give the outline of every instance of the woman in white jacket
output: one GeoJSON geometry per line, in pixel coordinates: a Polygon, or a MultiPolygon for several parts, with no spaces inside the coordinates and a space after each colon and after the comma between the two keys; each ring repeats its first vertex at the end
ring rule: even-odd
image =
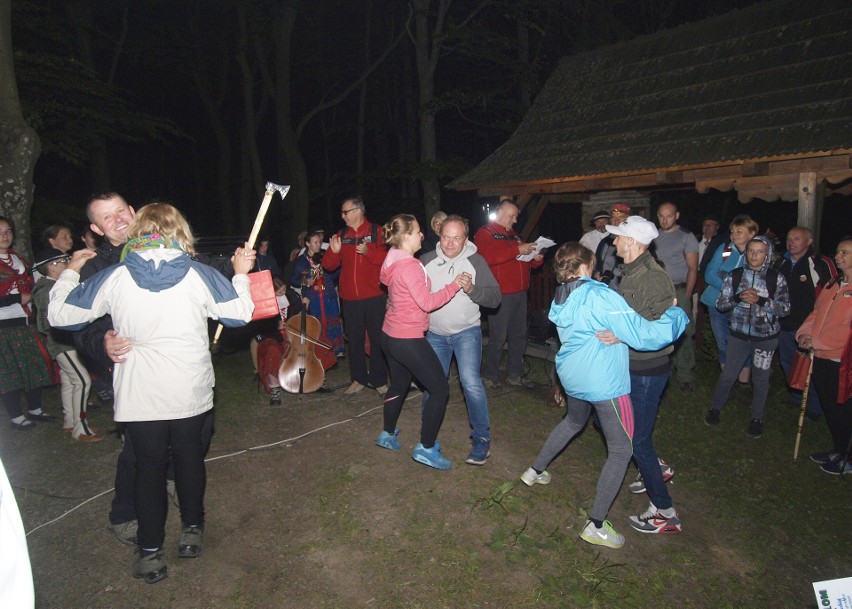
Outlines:
{"type": "Polygon", "coordinates": [[[132,341],[133,348],[114,370],[115,421],[125,423],[135,451],[137,466],[134,497],[138,519],[138,553],[131,573],[151,584],[168,577],[162,549],[167,512],[166,469],[170,453],[173,458],[181,513],[182,527],[178,556],[193,559],[201,553],[206,476],[201,428],[212,423],[214,374],[208,344],[207,318],[213,318],[230,327],[245,325],[251,318],[253,310],[247,274],[255,262],[255,251],[239,248],[232,259],[235,274],[231,283],[215,270],[194,260],[194,240],[190,227],[178,210],[167,203],[153,203],[142,208],[127,228],[128,241],[119,264],[106,268],[79,285],[79,268],[96,253],[86,250],[77,251],[51,291],[48,317],[52,326],[76,331],[105,314],[111,314],[115,330],[132,341]]]}

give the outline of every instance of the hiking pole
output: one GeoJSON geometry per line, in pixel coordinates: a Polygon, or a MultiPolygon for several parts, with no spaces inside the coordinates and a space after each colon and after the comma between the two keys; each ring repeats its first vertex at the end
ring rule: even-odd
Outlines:
{"type": "Polygon", "coordinates": [[[808,350],[808,356],[810,360],[807,374],[802,394],[802,398],[795,445],[794,450],[793,459],[794,463],[797,459],[803,430],[803,423],[805,415],[810,383],[813,367],[813,350],[808,350]]]}

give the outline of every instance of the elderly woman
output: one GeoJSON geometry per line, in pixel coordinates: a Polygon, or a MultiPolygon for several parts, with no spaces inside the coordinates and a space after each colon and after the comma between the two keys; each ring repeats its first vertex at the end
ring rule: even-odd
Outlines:
{"type": "MultiPolygon", "coordinates": [[[[622,296],[602,283],[591,278],[595,265],[595,254],[578,243],[565,243],[555,253],[554,268],[558,285],[548,318],[556,325],[561,343],[556,359],[557,373],[568,397],[568,414],[553,430],[532,465],[519,478],[528,486],[550,483],[551,475],[545,469],[585,426],[594,407],[607,443],[608,457],[600,473],[595,499],[580,537],[588,543],[618,549],[624,545],[624,537],[616,532],[606,517],[620,487],[632,455],[633,419],[628,361],[628,346],[638,350],[658,350],[674,342],[683,332],[688,322],[688,316],[677,306],[669,307],[657,321],[648,321],[632,310],[622,296]],[[608,330],[617,340],[600,338],[608,330]]],[[[673,507],[664,516],[679,530],[679,520],[673,507]]]]}
{"type": "Polygon", "coordinates": [[[125,423],[136,456],[137,474],[134,485],[134,501],[138,518],[138,552],[131,574],[152,584],[168,577],[163,551],[167,510],[166,471],[169,454],[173,457],[182,524],[178,551],[181,558],[195,558],[201,553],[204,512],[205,471],[203,429],[211,424],[214,376],[208,342],[207,318],[219,319],[224,326],[244,326],[251,318],[253,310],[247,274],[255,263],[255,252],[238,248],[232,260],[235,275],[230,283],[217,271],[194,260],[194,239],[189,225],[177,209],[166,203],[153,203],[141,209],[127,228],[128,241],[122,253],[122,263],[106,268],[79,285],[79,268],[96,253],[80,249],[52,288],[48,316],[51,325],[74,330],[110,313],[115,327],[132,341],[133,348],[114,372],[115,421],[125,423]]]}
{"type": "Polygon", "coordinates": [[[809,458],[819,464],[824,472],[835,475],[852,473],[850,461],[850,439],[852,435],[852,335],[849,330],[852,319],[852,286],[848,283],[852,273],[852,236],[842,238],[837,247],[835,258],[839,276],[824,288],[817,299],[814,311],[808,316],[796,334],[799,346],[804,349],[812,349],[814,357],[811,381],[817,392],[833,442],[833,448],[825,452],[812,454],[809,458]]]}

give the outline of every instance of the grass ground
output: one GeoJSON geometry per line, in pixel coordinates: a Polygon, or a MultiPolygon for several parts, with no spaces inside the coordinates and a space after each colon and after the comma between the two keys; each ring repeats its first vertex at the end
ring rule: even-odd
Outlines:
{"type": "MultiPolygon", "coordinates": [[[[602,438],[589,426],[550,467],[553,483],[528,489],[516,478],[530,463],[563,412],[547,405],[546,390],[510,390],[490,395],[494,452],[484,468],[464,465],[468,430],[462,397],[455,382],[441,438],[454,469],[441,473],[414,463],[408,455],[417,439],[419,398],[411,397],[401,418],[403,450],[396,454],[372,446],[381,425],[381,400],[367,391],[345,400],[339,392],[287,399],[281,408],[271,408],[253,386],[246,352],[235,352],[217,360],[217,429],[208,463],[207,524],[204,554],[196,561],[178,561],[174,547],[166,552],[171,577],[151,587],[128,577],[132,550],[118,544],[105,529],[109,492],[62,516],[70,509],[110,488],[119,444],[114,437],[89,447],[70,441],[60,430],[44,424],[28,435],[0,429],[0,453],[15,487],[28,535],[39,607],[310,608],[609,607],[816,607],[810,582],[850,575],[852,536],[849,529],[852,482],[821,473],[806,455],[829,445],[824,423],[807,424],[799,461],[791,461],[798,411],[790,407],[778,373],[774,375],[763,438],[747,439],[749,389],[736,389],[717,429],[702,424],[717,371],[710,358],[701,356],[696,392],[688,396],[670,388],[661,409],[656,436],[657,451],[677,470],[670,490],[685,527],[679,536],[640,535],[627,527],[627,516],[644,511],[648,498],[626,492],[636,472],[632,467],[608,517],[628,541],[619,552],[589,545],[578,538],[606,452],[602,438]]],[[[529,376],[545,385],[548,377],[545,362],[533,359],[529,376]]],[[[92,416],[102,430],[111,427],[105,408],[92,416]]],[[[44,395],[48,408],[56,413],[58,397],[53,389],[44,395]]],[[[331,384],[346,382],[346,369],[329,373],[331,384]]],[[[171,513],[167,535],[175,538],[180,520],[171,513]]]]}

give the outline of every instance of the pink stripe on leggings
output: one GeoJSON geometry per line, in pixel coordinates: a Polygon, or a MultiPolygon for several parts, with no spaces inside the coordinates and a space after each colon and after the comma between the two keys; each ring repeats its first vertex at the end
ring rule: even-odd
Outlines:
{"type": "Polygon", "coordinates": [[[616,398],[616,402],[618,415],[622,426],[628,436],[632,441],[634,434],[635,424],[634,420],[632,402],[629,393],[616,398]]]}

